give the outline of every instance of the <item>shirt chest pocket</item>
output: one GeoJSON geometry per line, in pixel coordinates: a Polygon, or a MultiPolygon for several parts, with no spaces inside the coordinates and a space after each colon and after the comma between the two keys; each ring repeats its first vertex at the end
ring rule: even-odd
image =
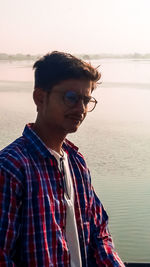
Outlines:
{"type": "MultiPolygon", "coordinates": [[[[81,210],[81,216],[84,223],[88,222],[89,221],[89,217],[90,213],[89,207],[86,197],[84,198],[82,194],[79,194],[79,204],[80,208],[79,206],[80,212],[81,210]]],[[[75,201],[75,210],[76,208],[77,210],[78,206],[75,201]]]]}

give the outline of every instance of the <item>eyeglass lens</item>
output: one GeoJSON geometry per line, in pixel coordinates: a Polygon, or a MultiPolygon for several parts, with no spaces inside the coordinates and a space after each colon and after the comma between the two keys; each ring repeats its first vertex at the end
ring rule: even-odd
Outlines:
{"type": "Polygon", "coordinates": [[[65,104],[69,106],[70,107],[72,107],[76,105],[79,101],[81,98],[83,101],[86,108],[87,106],[87,111],[91,111],[95,108],[97,101],[95,100],[96,99],[90,96],[82,96],[77,94],[76,92],[72,91],[67,91],[64,96],[64,100],[65,104]]]}

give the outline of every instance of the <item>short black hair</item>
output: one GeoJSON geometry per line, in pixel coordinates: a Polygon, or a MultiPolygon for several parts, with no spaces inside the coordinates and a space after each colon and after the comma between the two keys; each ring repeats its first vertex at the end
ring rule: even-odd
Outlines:
{"type": "Polygon", "coordinates": [[[62,81],[70,79],[84,79],[89,80],[93,82],[93,88],[91,89],[94,89],[96,82],[100,79],[101,75],[99,71],[88,63],[68,53],[61,52],[57,51],[52,51],[54,52],[49,53],[42,57],[34,63],[33,68],[34,70],[35,68],[35,81],[34,88],[40,88],[46,91],[50,91],[52,87],[62,81]]]}

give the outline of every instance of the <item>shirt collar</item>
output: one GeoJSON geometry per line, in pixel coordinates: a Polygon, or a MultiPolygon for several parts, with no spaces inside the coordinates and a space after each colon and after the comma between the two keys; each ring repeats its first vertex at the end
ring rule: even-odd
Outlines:
{"type": "MultiPolygon", "coordinates": [[[[37,155],[37,153],[42,156],[45,157],[50,157],[51,155],[50,151],[48,149],[44,143],[40,138],[32,129],[33,124],[31,123],[30,123],[26,125],[23,132],[23,136],[25,137],[27,141],[27,145],[29,148],[29,150],[36,154],[34,155],[37,155]]],[[[78,151],[78,147],[76,147],[73,143],[66,139],[65,138],[63,145],[64,152],[65,150],[67,154],[72,153],[77,153],[78,151]]]]}

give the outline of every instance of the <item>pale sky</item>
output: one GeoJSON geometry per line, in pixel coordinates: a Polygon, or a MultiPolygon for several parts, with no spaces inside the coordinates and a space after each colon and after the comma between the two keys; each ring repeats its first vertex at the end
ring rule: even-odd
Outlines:
{"type": "Polygon", "coordinates": [[[18,53],[42,54],[54,50],[66,51],[73,53],[132,53],[136,52],[143,53],[150,53],[150,0],[0,0],[0,52],[13,54],[18,53]]]}

